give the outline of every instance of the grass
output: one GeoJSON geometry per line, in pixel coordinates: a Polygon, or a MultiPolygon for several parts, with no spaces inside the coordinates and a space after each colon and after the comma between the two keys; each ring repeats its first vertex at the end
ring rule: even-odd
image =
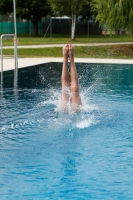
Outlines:
{"type": "MultiPolygon", "coordinates": [[[[18,35],[18,45],[34,45],[51,44],[58,44],[75,43],[103,43],[120,42],[133,42],[133,35],[121,35],[123,36],[117,35],[113,35],[111,36],[107,35],[107,36],[101,35],[95,36],[97,35],[92,35],[88,37],[86,36],[88,35],[77,35],[75,40],[71,40],[70,36],[68,35],[53,35],[51,40],[48,34],[46,38],[44,38],[42,34],[40,37],[31,37],[27,35],[18,35]]],[[[3,46],[13,46],[13,39],[11,40],[6,40],[4,37],[3,40],[3,46]]]]}
{"type": "MultiPolygon", "coordinates": [[[[42,35],[38,37],[30,37],[26,35],[18,35],[18,45],[32,45],[53,44],[60,44],[73,43],[77,44],[84,43],[84,44],[91,43],[98,43],[127,42],[132,42],[133,40],[133,35],[124,35],[120,36],[116,35],[108,36],[110,35],[104,36],[105,35],[95,36],[95,35],[87,37],[87,35],[77,35],[75,40],[73,41],[71,40],[69,35],[53,35],[51,40],[48,34],[46,38],[45,39],[42,35]]],[[[94,46],[76,46],[75,49],[75,56],[81,58],[115,58],[120,59],[133,59],[133,45],[129,45],[125,44],[124,45],[94,46]]],[[[28,47],[30,48],[24,48],[18,49],[18,57],[62,57],[62,48],[60,47],[37,48],[35,49],[28,47]]],[[[6,56],[13,56],[14,54],[14,50],[12,49],[3,49],[3,55],[6,56]]],[[[3,46],[13,46],[13,39],[11,40],[7,40],[3,37],[3,46]]]]}
{"type": "MultiPolygon", "coordinates": [[[[109,45],[105,46],[90,46],[92,47],[87,46],[83,47],[84,46],[76,46],[75,49],[75,57],[82,58],[104,58],[123,59],[133,59],[133,45],[109,45]]],[[[58,57],[62,57],[62,48],[60,47],[50,47],[46,48],[36,48],[38,49],[26,48],[18,49],[18,57],[58,57]]],[[[3,55],[9,56],[13,56],[14,54],[14,50],[12,49],[3,49],[3,55]]]]}

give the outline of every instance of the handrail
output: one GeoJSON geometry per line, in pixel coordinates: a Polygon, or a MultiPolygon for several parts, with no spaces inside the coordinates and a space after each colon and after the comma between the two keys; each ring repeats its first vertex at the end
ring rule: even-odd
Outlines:
{"type": "Polygon", "coordinates": [[[2,34],[1,37],[1,92],[3,89],[3,61],[2,46],[2,40],[3,36],[14,36],[14,59],[15,63],[14,76],[14,88],[17,89],[18,75],[18,66],[17,51],[17,34],[16,19],[16,0],[13,0],[14,17],[14,32],[16,33],[12,34],[2,34]]]}
{"type": "Polygon", "coordinates": [[[2,42],[3,37],[8,36],[14,36],[14,34],[2,34],[1,37],[1,92],[3,89],[3,52],[2,49],[3,51],[2,47],[3,49],[2,42]]]}

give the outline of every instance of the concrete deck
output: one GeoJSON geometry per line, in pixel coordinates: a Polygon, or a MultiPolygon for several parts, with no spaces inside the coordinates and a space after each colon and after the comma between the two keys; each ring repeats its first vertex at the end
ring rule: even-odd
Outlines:
{"type": "MultiPolygon", "coordinates": [[[[64,60],[61,58],[18,58],[18,68],[21,68],[35,65],[44,63],[53,62],[61,62],[64,60]]],[[[112,64],[110,63],[119,64],[133,64],[133,60],[119,59],[104,59],[88,58],[75,58],[75,62],[78,63],[107,63],[112,64]]],[[[5,71],[9,70],[14,69],[14,58],[4,58],[3,61],[3,71],[5,71]]],[[[1,67],[0,70],[1,72],[1,67]]]]}

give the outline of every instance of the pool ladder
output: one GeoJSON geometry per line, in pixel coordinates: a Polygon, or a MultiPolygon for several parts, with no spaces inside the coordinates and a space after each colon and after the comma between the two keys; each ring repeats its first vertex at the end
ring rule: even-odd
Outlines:
{"type": "Polygon", "coordinates": [[[17,89],[18,75],[18,68],[17,53],[17,43],[16,39],[15,34],[2,34],[1,37],[1,91],[3,91],[3,53],[2,49],[3,51],[2,41],[3,37],[9,37],[14,36],[14,58],[15,62],[14,77],[14,89],[17,89]]]}

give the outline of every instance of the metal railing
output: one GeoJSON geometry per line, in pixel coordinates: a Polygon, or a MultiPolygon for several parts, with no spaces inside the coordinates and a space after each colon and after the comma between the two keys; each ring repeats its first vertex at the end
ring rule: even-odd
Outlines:
{"type": "MultiPolygon", "coordinates": [[[[13,36],[14,38],[15,34],[2,34],[1,37],[1,92],[3,89],[3,42],[2,41],[3,37],[9,37],[13,36]]],[[[18,77],[17,76],[18,72],[16,71],[18,71],[17,66],[17,54],[15,48],[16,50],[15,45],[16,45],[16,41],[15,41],[14,42],[14,58],[15,62],[14,75],[14,87],[17,88],[17,81],[18,77]]],[[[14,39],[15,40],[15,37],[14,39]]]]}
{"type": "Polygon", "coordinates": [[[3,89],[3,45],[2,41],[3,37],[15,36],[13,35],[15,34],[2,34],[1,37],[1,92],[3,89]]]}
{"type": "Polygon", "coordinates": [[[13,1],[14,17],[14,32],[16,33],[12,34],[2,34],[1,37],[1,91],[3,91],[3,54],[2,50],[3,50],[2,42],[2,38],[5,36],[14,36],[14,59],[15,63],[14,76],[14,88],[17,89],[18,79],[18,60],[17,56],[18,58],[17,53],[17,35],[16,20],[16,1],[14,0],[13,1]]]}

